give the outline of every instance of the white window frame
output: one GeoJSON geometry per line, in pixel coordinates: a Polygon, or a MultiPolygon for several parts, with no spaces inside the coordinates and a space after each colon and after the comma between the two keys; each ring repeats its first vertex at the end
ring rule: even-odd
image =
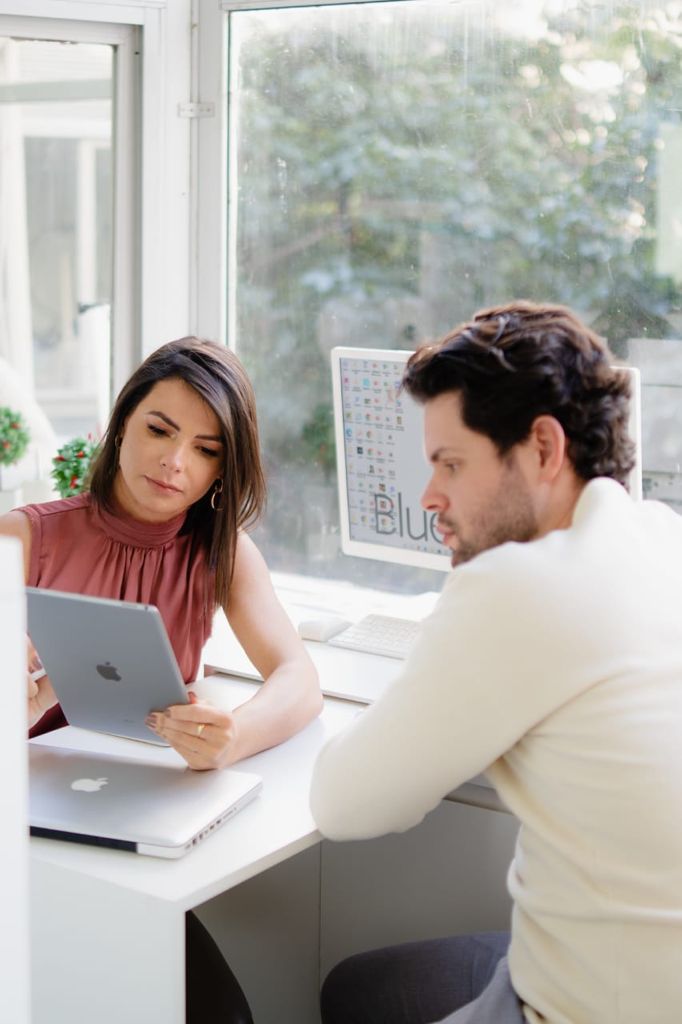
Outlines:
{"type": "Polygon", "coordinates": [[[190,92],[192,102],[198,104],[203,114],[192,121],[191,159],[191,187],[193,199],[191,220],[192,254],[190,277],[190,302],[191,318],[197,334],[233,345],[234,336],[227,326],[228,252],[227,228],[228,222],[228,64],[229,56],[226,15],[218,0],[193,0],[192,76],[190,92]]]}
{"type": "Polygon", "coordinates": [[[114,102],[114,227],[112,334],[112,391],[115,395],[142,357],[166,341],[193,331],[189,303],[191,273],[190,188],[190,120],[182,113],[189,98],[192,0],[51,0],[0,0],[0,32],[24,38],[59,39],[115,45],[118,59],[114,102]]]}
{"type": "MultiPolygon", "coordinates": [[[[191,317],[201,335],[224,340],[233,348],[235,344],[235,280],[232,270],[236,244],[234,219],[229,217],[229,207],[235,198],[227,191],[235,187],[235,167],[230,163],[235,157],[228,144],[229,90],[229,32],[227,23],[229,14],[240,11],[332,5],[342,3],[375,3],[379,0],[193,0],[193,23],[196,27],[192,48],[192,96],[195,102],[206,108],[205,115],[196,119],[192,143],[192,184],[193,206],[191,222],[194,258],[191,265],[190,294],[191,317]]],[[[401,2],[423,2],[423,0],[401,0],[401,2]]]]}
{"type": "MultiPolygon", "coordinates": [[[[280,0],[0,0],[0,31],[12,31],[29,38],[62,38],[118,45],[120,65],[116,110],[129,131],[117,130],[114,240],[114,307],[112,320],[113,390],[115,394],[142,357],[168,339],[190,333],[234,344],[234,332],[228,323],[234,303],[229,301],[228,246],[228,42],[227,15],[231,11],[283,6],[280,0]]],[[[292,0],[287,6],[321,5],[339,0],[292,0]]],[[[364,3],[376,0],[345,0],[364,3]]]]}

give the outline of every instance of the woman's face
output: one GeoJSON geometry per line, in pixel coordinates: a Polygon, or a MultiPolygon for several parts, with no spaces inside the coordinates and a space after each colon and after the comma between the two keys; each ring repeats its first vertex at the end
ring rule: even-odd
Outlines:
{"type": "Polygon", "coordinates": [[[176,516],[202,497],[222,474],[224,448],[218,417],[193,388],[176,377],[158,382],[127,418],[121,436],[118,467],[114,483],[114,496],[125,512],[140,520],[160,523],[176,516]]]}

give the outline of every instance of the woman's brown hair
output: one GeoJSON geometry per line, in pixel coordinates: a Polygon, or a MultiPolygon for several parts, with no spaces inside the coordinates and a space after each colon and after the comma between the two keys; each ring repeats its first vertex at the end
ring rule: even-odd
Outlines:
{"type": "Polygon", "coordinates": [[[182,532],[191,533],[197,544],[207,551],[209,568],[215,573],[215,591],[207,596],[207,606],[226,605],[233,573],[238,531],[253,524],[262,513],[265,502],[265,480],[261,461],[254,391],[241,362],[228,348],[213,342],[189,336],[170,342],[150,354],[125,384],[117,398],[104,436],[90,473],[90,492],[95,502],[110,508],[118,465],[117,443],[128,417],[157,383],[170,378],[177,378],[193,388],[218,417],[223,444],[223,461],[220,473],[224,485],[214,509],[211,505],[211,489],[189,508],[182,532]]]}

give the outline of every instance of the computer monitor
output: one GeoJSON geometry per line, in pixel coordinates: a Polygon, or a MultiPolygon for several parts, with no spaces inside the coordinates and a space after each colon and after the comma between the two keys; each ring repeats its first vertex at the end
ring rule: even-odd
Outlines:
{"type": "Polygon", "coordinates": [[[426,512],[419,502],[431,474],[423,449],[423,410],[407,393],[398,391],[406,362],[412,353],[408,351],[336,347],[331,352],[342,550],[347,554],[378,559],[417,567],[447,571],[451,568],[451,553],[441,542],[435,527],[436,514],[426,512]]]}
{"type": "MultiPolygon", "coordinates": [[[[331,354],[339,501],[342,551],[346,554],[377,559],[424,568],[448,571],[451,567],[451,552],[440,543],[440,536],[435,529],[436,514],[425,511],[419,502],[431,472],[423,449],[423,409],[405,392],[399,389],[405,365],[412,352],[408,351],[336,347],[331,354]]],[[[630,494],[638,501],[642,496],[641,430],[641,391],[639,370],[628,367],[621,367],[631,378],[630,435],[635,444],[636,461],[628,482],[630,494]]]]}

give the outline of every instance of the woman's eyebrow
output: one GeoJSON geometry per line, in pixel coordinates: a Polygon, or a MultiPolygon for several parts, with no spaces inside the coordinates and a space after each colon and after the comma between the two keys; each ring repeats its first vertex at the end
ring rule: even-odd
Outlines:
{"type": "MultiPolygon", "coordinates": [[[[146,414],[158,417],[175,430],[181,430],[180,426],[177,424],[164,413],[158,410],[148,410],[146,414]]],[[[214,441],[222,443],[222,437],[218,435],[207,435],[199,434],[194,436],[198,439],[214,441]]]]}
{"type": "Polygon", "coordinates": [[[159,418],[165,422],[169,426],[176,430],[180,430],[180,426],[172,420],[164,413],[158,410],[148,410],[146,414],[149,415],[153,415],[159,418]]]}

